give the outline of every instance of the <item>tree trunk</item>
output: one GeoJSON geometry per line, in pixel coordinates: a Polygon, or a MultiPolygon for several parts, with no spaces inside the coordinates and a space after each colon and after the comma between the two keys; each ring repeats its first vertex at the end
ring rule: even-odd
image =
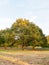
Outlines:
{"type": "Polygon", "coordinates": [[[32,47],[34,51],[35,47],[35,46],[32,47]]]}
{"type": "Polygon", "coordinates": [[[24,50],[24,43],[22,46],[22,50],[24,50]]]}

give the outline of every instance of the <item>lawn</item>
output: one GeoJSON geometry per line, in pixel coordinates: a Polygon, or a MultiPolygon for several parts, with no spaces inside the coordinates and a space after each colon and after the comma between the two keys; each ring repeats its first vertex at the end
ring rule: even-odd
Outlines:
{"type": "Polygon", "coordinates": [[[32,51],[34,50],[30,51],[25,50],[23,51],[21,50],[19,51],[14,50],[16,51],[12,50],[14,51],[9,50],[11,51],[5,50],[1,50],[0,53],[0,65],[49,65],[49,51],[32,51]]]}

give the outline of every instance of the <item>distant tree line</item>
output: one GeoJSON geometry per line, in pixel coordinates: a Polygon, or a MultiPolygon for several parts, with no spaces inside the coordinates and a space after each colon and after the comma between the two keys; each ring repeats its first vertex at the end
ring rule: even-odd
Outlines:
{"type": "Polygon", "coordinates": [[[47,39],[46,38],[41,29],[42,28],[40,28],[32,22],[28,21],[30,20],[22,19],[18,19],[12,24],[11,28],[8,28],[4,30],[0,30],[0,47],[6,47],[4,48],[9,47],[16,47],[20,45],[22,48],[23,50],[24,47],[31,46],[34,48],[37,47],[48,47],[47,39]]]}

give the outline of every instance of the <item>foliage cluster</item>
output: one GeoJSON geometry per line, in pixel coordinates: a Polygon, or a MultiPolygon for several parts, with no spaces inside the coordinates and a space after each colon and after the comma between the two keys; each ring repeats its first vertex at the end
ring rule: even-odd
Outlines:
{"type": "Polygon", "coordinates": [[[32,46],[33,48],[37,46],[40,47],[38,46],[43,47],[47,47],[47,40],[41,29],[36,25],[32,22],[28,21],[30,20],[22,19],[18,19],[12,24],[11,28],[8,28],[4,30],[0,30],[0,44],[1,48],[2,46],[6,48],[6,47],[19,46],[19,44],[22,48],[22,49],[27,46],[32,46]]]}

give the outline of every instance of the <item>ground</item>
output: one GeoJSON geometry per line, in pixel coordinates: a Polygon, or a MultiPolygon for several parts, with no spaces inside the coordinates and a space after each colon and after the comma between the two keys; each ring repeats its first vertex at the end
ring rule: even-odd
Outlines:
{"type": "Polygon", "coordinates": [[[25,51],[0,51],[0,65],[49,65],[49,51],[29,51],[23,50],[25,51]]]}

